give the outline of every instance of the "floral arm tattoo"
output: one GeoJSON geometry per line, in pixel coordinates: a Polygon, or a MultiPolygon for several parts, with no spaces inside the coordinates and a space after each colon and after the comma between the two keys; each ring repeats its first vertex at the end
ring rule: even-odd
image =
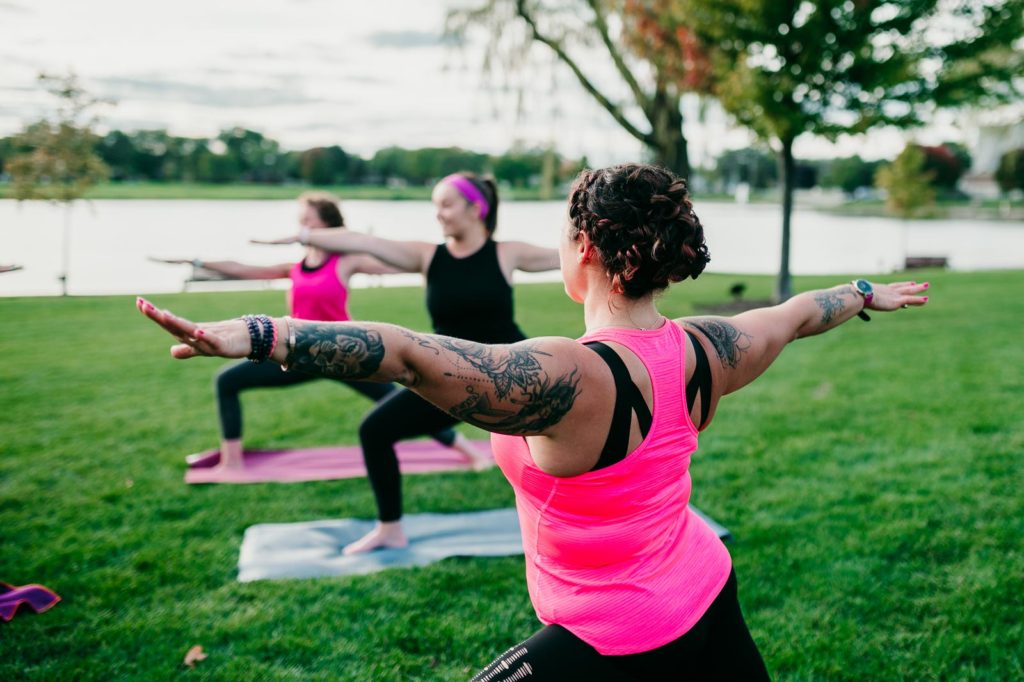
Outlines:
{"type": "Polygon", "coordinates": [[[845,309],[845,303],[841,294],[833,289],[818,292],[814,297],[815,302],[821,310],[821,324],[828,324],[834,319],[836,315],[845,309]]]}
{"type": "Polygon", "coordinates": [[[713,345],[723,366],[734,369],[738,366],[741,354],[750,348],[753,337],[741,331],[724,319],[711,318],[687,319],[688,324],[703,333],[713,345]]]}
{"type": "Polygon", "coordinates": [[[519,344],[515,347],[496,348],[443,336],[433,336],[429,339],[451,353],[448,357],[453,366],[445,375],[465,383],[466,399],[445,409],[454,416],[490,431],[512,434],[536,433],[559,422],[569,412],[580,393],[578,367],[557,377],[552,377],[541,367],[540,358],[551,355],[537,349],[535,344],[519,344]]]}
{"type": "Polygon", "coordinates": [[[290,368],[304,373],[339,379],[366,379],[378,370],[384,357],[385,349],[380,333],[373,330],[354,326],[338,326],[322,323],[308,323],[297,327],[295,335],[295,348],[286,360],[286,365],[290,368]]]}
{"type": "MultiPolygon", "coordinates": [[[[436,355],[446,380],[464,385],[466,398],[453,405],[438,405],[454,416],[490,431],[517,435],[539,432],[559,422],[569,412],[579,394],[580,371],[575,368],[556,377],[548,374],[540,363],[542,358],[552,356],[530,343],[496,347],[442,336],[414,333],[402,329],[401,334],[419,347],[436,355]]],[[[342,326],[310,322],[297,328],[295,349],[285,364],[297,371],[340,379],[363,379],[371,377],[381,366],[385,353],[385,345],[380,332],[352,325],[342,326]]],[[[418,374],[405,382],[413,388],[419,382],[418,374]]]]}

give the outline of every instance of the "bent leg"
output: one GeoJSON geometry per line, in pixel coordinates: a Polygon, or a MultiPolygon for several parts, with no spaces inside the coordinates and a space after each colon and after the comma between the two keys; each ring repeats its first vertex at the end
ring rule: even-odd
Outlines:
{"type": "Polygon", "coordinates": [[[472,678],[471,682],[517,682],[521,680],[547,680],[560,682],[564,680],[585,680],[589,682],[620,681],[634,679],[589,645],[559,625],[548,625],[523,642],[510,648],[472,678]]]}
{"type": "Polygon", "coordinates": [[[245,360],[223,367],[215,376],[215,391],[220,421],[221,436],[219,468],[230,469],[239,469],[243,467],[242,414],[240,399],[241,391],[253,388],[288,386],[309,381],[315,377],[291,372],[283,372],[275,363],[253,363],[245,360]]]}
{"type": "Polygon", "coordinates": [[[439,409],[408,389],[401,389],[384,399],[364,417],[359,434],[368,475],[377,503],[379,521],[392,522],[400,519],[402,506],[400,472],[394,444],[399,441],[429,434],[458,423],[456,419],[439,409]]]}
{"type": "MultiPolygon", "coordinates": [[[[345,384],[357,392],[369,398],[374,402],[378,402],[400,388],[394,384],[348,380],[337,380],[345,384]]],[[[456,447],[466,439],[460,439],[456,431],[452,428],[446,428],[429,434],[434,440],[448,447],[456,447]]]]}
{"type": "Polygon", "coordinates": [[[284,387],[307,382],[317,378],[310,375],[283,371],[276,363],[253,363],[245,359],[222,368],[215,377],[215,390],[220,421],[222,439],[242,439],[242,414],[240,402],[240,393],[245,390],[256,388],[284,387]]]}

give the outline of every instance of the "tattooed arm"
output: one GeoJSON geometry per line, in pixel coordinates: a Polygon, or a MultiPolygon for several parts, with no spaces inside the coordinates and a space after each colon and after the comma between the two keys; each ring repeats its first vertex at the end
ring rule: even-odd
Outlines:
{"type": "MultiPolygon", "coordinates": [[[[762,374],[778,356],[787,344],[796,339],[828,331],[855,316],[864,307],[864,298],[856,292],[850,283],[831,288],[802,293],[777,306],[751,310],[732,317],[699,317],[683,318],[677,321],[696,335],[709,357],[712,373],[712,413],[720,397],[741,388],[762,374]]],[[[928,283],[903,282],[894,284],[875,284],[871,309],[889,311],[912,305],[922,305],[928,298],[918,296],[928,288],[928,283]]],[[[691,351],[688,366],[692,366],[693,356],[691,351]]]]}
{"type": "MultiPolygon", "coordinates": [[[[596,354],[570,339],[553,337],[533,339],[510,345],[487,345],[435,335],[417,333],[391,324],[309,322],[274,318],[278,341],[270,359],[295,371],[327,377],[401,383],[454,416],[492,432],[529,436],[543,436],[562,442],[588,440],[594,409],[607,411],[596,418],[610,416],[611,375],[596,354]]],[[[170,351],[179,360],[198,356],[245,357],[252,351],[247,323],[239,319],[197,324],[157,308],[143,299],[138,299],[138,309],[180,341],[170,351]]]]}

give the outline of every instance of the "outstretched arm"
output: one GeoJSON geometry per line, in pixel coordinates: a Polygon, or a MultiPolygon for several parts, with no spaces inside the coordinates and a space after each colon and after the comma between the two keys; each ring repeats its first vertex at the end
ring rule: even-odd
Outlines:
{"type": "Polygon", "coordinates": [[[217,272],[236,279],[279,279],[288,277],[292,264],[286,263],[262,266],[245,264],[234,261],[205,261],[198,259],[166,259],[150,257],[151,261],[172,264],[189,264],[195,267],[217,272]]]}
{"type": "MultiPolygon", "coordinates": [[[[832,288],[802,293],[779,305],[747,311],[732,317],[682,317],[678,322],[704,339],[702,343],[710,358],[713,382],[712,409],[720,396],[738,390],[764,373],[788,343],[798,338],[819,334],[834,328],[853,317],[864,308],[864,299],[849,283],[832,288]]],[[[928,283],[901,282],[892,284],[874,284],[874,298],[868,308],[879,311],[891,311],[925,304],[928,298],[920,295],[928,289],[928,283]]]]}
{"type": "Polygon", "coordinates": [[[303,245],[311,245],[329,252],[364,254],[372,256],[402,272],[425,272],[436,246],[427,242],[390,240],[354,231],[329,228],[308,229],[304,227],[297,235],[276,240],[251,240],[258,244],[282,244],[299,243],[303,245]]]}
{"type": "Polygon", "coordinates": [[[504,261],[506,257],[511,265],[511,269],[517,269],[526,272],[540,272],[559,269],[560,265],[559,254],[557,249],[542,247],[519,241],[500,242],[501,256],[504,261]]]}
{"type": "MultiPolygon", "coordinates": [[[[581,382],[591,352],[568,339],[554,337],[534,339],[510,345],[487,345],[435,335],[418,333],[390,324],[306,322],[280,318],[272,320],[279,338],[270,359],[299,372],[328,377],[386,382],[398,381],[453,415],[488,431],[519,435],[556,435],[564,418],[572,411],[582,391],[581,382]]],[[[139,299],[138,308],[180,341],[170,350],[175,358],[185,359],[201,355],[245,358],[253,349],[248,328],[243,320],[195,324],[139,299]]]]}

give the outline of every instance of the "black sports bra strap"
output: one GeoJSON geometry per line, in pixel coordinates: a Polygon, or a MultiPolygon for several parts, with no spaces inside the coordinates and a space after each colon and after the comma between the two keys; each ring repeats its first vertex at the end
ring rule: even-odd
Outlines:
{"type": "Polygon", "coordinates": [[[616,352],[602,342],[589,342],[584,345],[598,353],[611,370],[615,383],[616,392],[615,403],[607,440],[597,463],[592,470],[604,468],[624,459],[627,454],[632,411],[636,413],[638,423],[643,437],[649,432],[653,420],[650,410],[639,389],[632,380],[624,363],[616,352]]]}
{"type": "Polygon", "coordinates": [[[695,366],[694,373],[686,388],[688,410],[692,411],[696,396],[699,390],[701,397],[701,416],[698,429],[703,428],[706,423],[710,407],[711,387],[712,381],[709,362],[708,358],[701,344],[691,331],[685,331],[695,351],[695,366]]]}

